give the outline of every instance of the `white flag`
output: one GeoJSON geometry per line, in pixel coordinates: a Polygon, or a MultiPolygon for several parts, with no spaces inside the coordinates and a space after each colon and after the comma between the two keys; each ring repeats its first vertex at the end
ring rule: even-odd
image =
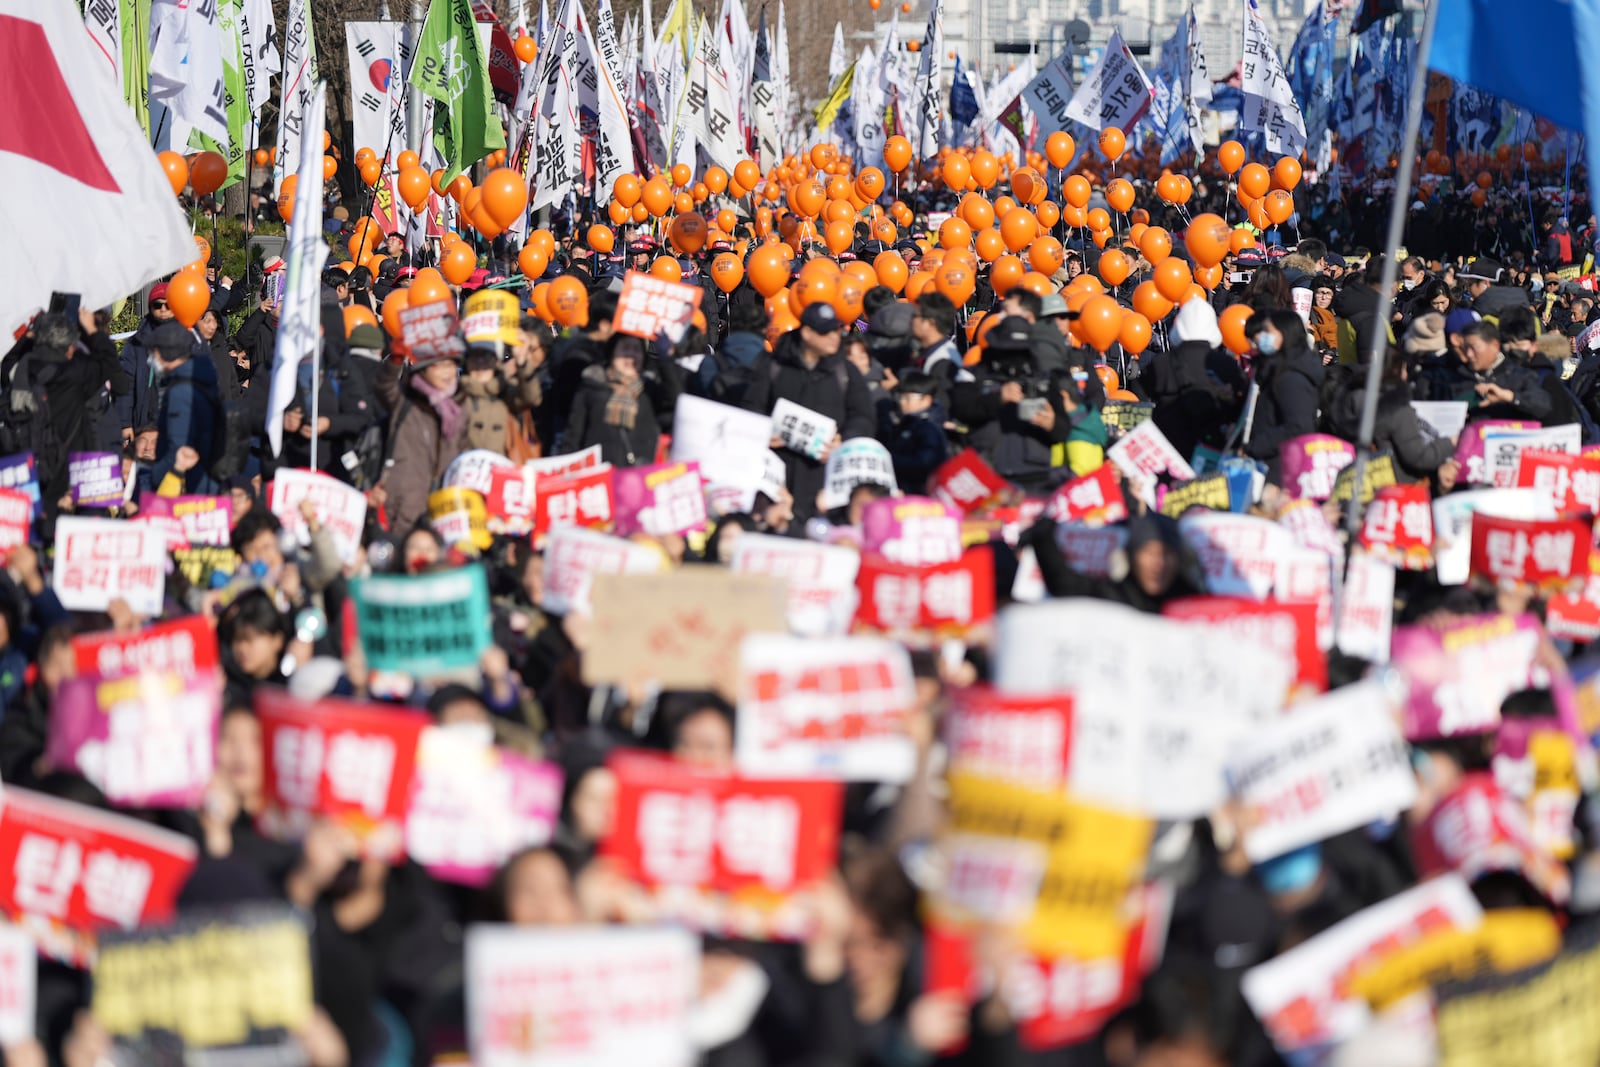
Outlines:
{"type": "Polygon", "coordinates": [[[1195,152],[1201,152],[1205,141],[1202,110],[1212,104],[1213,88],[1209,75],[1194,9],[1192,4],[1180,28],[1183,50],[1180,61],[1183,65],[1179,83],[1186,112],[1186,123],[1195,152]]]}
{"type": "Polygon", "coordinates": [[[540,97],[534,112],[533,137],[529,147],[535,191],[530,207],[535,210],[561,203],[574,191],[581,166],[581,139],[579,133],[578,90],[573,81],[581,65],[575,29],[575,0],[561,0],[549,30],[549,41],[538,57],[540,97]]]}
{"type": "MultiPolygon", "coordinates": [[[[634,172],[634,156],[628,118],[628,109],[621,82],[622,57],[616,41],[608,3],[602,3],[602,11],[608,17],[597,28],[599,33],[593,39],[582,17],[581,7],[575,7],[578,17],[579,43],[589,54],[589,66],[594,72],[594,112],[597,116],[595,174],[595,189],[598,194],[608,196],[616,179],[623,174],[634,172]]],[[[580,106],[588,108],[590,103],[580,94],[580,106]]]]}
{"type": "Polygon", "coordinates": [[[300,126],[297,156],[300,162],[285,256],[287,277],[276,338],[272,376],[269,389],[266,424],[273,455],[282,453],[283,414],[294,398],[299,362],[315,354],[321,342],[321,277],[330,251],[323,232],[323,174],[321,161],[324,126],[325,86],[320,80],[312,86],[300,126]]]}
{"type": "Polygon", "coordinates": [[[1256,132],[1263,134],[1267,151],[1274,154],[1299,156],[1308,142],[1302,116],[1279,58],[1253,0],[1245,11],[1243,53],[1241,61],[1241,86],[1244,102],[1241,111],[1240,130],[1247,133],[1256,132]]]}
{"type": "Polygon", "coordinates": [[[835,84],[848,66],[848,61],[841,23],[836,21],[829,58],[828,80],[830,85],[835,84]]]}
{"type": "Polygon", "coordinates": [[[791,107],[792,97],[790,78],[791,71],[784,0],[779,0],[773,52],[771,59],[771,71],[777,90],[777,130],[781,147],[787,144],[790,136],[792,117],[791,107]]]}
{"type": "Polygon", "coordinates": [[[114,79],[120,84],[122,77],[122,51],[121,0],[89,0],[84,7],[84,21],[97,50],[108,64],[114,79]]]}
{"type": "Polygon", "coordinates": [[[271,0],[244,0],[239,26],[240,30],[245,82],[251,115],[258,120],[262,106],[271,98],[270,77],[282,67],[282,59],[277,47],[275,22],[273,17],[271,0]]]}
{"type": "Polygon", "coordinates": [[[410,66],[411,43],[408,24],[396,21],[376,22],[352,22],[345,23],[351,90],[352,123],[356,147],[369,147],[380,157],[392,157],[408,147],[407,135],[404,73],[410,66]]]}
{"type": "Polygon", "coordinates": [[[943,0],[933,0],[921,52],[912,104],[913,126],[919,133],[913,143],[917,150],[916,161],[930,161],[937,157],[943,118],[942,67],[943,56],[942,29],[943,0]]]}
{"type": "Polygon", "coordinates": [[[229,140],[223,65],[223,41],[216,3],[188,3],[183,0],[153,0],[150,11],[150,37],[149,98],[165,105],[171,114],[171,143],[180,153],[188,143],[190,132],[196,130],[226,148],[229,140]]]}
{"type": "Polygon", "coordinates": [[[855,79],[852,84],[855,106],[855,120],[854,137],[857,147],[857,160],[860,167],[880,165],[886,136],[884,128],[884,100],[878,74],[878,61],[870,45],[864,46],[857,62],[855,79]]]}
{"type": "Polygon", "coordinates": [[[0,80],[34,87],[27,109],[13,108],[9,119],[14,136],[0,141],[0,178],[7,188],[26,191],[28,208],[9,213],[6,237],[13,254],[0,258],[0,336],[8,337],[34,313],[48,306],[52,292],[80,293],[84,308],[101,308],[195,259],[195,249],[187,224],[144,133],[124,99],[121,79],[114,79],[73,5],[32,0],[0,0],[7,44],[13,48],[0,80]]]}
{"type": "Polygon", "coordinates": [[[711,32],[702,18],[678,124],[706,149],[713,162],[731,171],[743,157],[735,130],[731,95],[717,35],[711,32]]]}
{"type": "Polygon", "coordinates": [[[640,20],[642,38],[637,65],[637,81],[634,89],[639,105],[638,123],[644,135],[645,146],[650,158],[646,162],[658,166],[666,165],[667,145],[662,132],[667,131],[671,111],[662,88],[659,72],[655,32],[649,0],[645,0],[640,20]]]}
{"type": "MultiPolygon", "coordinates": [[[[281,96],[274,171],[274,193],[280,190],[284,175],[303,171],[299,154],[304,143],[301,133],[315,84],[319,81],[315,41],[312,31],[311,0],[289,0],[283,43],[283,64],[280,85],[281,96]]],[[[320,192],[323,183],[319,160],[315,185],[320,192]]],[[[320,157],[322,151],[320,136],[313,151],[320,157]]],[[[320,130],[324,121],[320,114],[316,120],[320,130]]]]}
{"type": "MultiPolygon", "coordinates": [[[[1151,82],[1117,31],[1113,31],[1095,68],[1084,80],[1065,109],[1065,117],[1084,124],[1097,133],[1106,127],[1117,127],[1127,134],[1150,107],[1155,92],[1151,82]]],[[[1045,116],[1036,105],[1033,110],[1039,118],[1041,135],[1047,134],[1045,116]]],[[[1033,106],[1035,98],[1029,97],[1028,102],[1033,106]]]]}

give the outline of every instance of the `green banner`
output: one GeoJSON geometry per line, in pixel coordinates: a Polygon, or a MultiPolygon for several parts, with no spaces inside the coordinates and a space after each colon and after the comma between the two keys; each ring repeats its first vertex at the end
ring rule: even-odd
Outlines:
{"type": "Polygon", "coordinates": [[[486,574],[481,564],[416,576],[379,575],[356,580],[352,585],[359,635],[370,669],[392,670],[423,678],[453,670],[476,666],[491,640],[489,595],[486,574]]]}
{"type": "Polygon", "coordinates": [[[485,54],[478,37],[470,0],[431,0],[409,81],[419,91],[435,99],[441,105],[434,110],[435,147],[445,161],[445,184],[493,151],[506,147],[503,128],[495,111],[485,54]]]}
{"type": "Polygon", "coordinates": [[[121,0],[122,65],[125,99],[134,112],[148,140],[151,133],[148,96],[149,82],[151,0],[121,0]]]}
{"type": "Polygon", "coordinates": [[[240,20],[242,13],[242,0],[221,0],[219,7],[219,21],[222,33],[225,99],[228,119],[229,145],[223,154],[228,161],[228,177],[220,188],[224,189],[245,178],[246,173],[250,111],[244,76],[240,20]]]}

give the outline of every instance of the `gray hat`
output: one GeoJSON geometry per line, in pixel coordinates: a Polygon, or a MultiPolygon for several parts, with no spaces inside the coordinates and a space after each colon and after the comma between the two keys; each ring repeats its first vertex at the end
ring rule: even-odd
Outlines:
{"type": "Polygon", "coordinates": [[[1441,352],[1446,349],[1445,318],[1440,312],[1430,312],[1416,317],[1405,333],[1403,339],[1403,349],[1409,354],[1429,354],[1441,352]]]}
{"type": "Polygon", "coordinates": [[[190,356],[197,341],[192,331],[175,321],[164,322],[154,330],[149,347],[158,351],[165,360],[185,359],[190,356]]]}
{"type": "Polygon", "coordinates": [[[800,321],[802,326],[818,333],[829,333],[842,329],[845,325],[830,304],[818,301],[808,305],[801,314],[800,321]]]}
{"type": "Polygon", "coordinates": [[[1463,268],[1457,271],[1457,278],[1461,280],[1474,281],[1487,281],[1493,283],[1499,282],[1503,271],[1503,266],[1493,259],[1485,257],[1479,257],[1463,268]]]}
{"type": "Polygon", "coordinates": [[[868,331],[871,335],[894,339],[903,338],[910,334],[914,312],[913,306],[909,303],[897,300],[881,307],[872,315],[868,331]]]}
{"type": "Polygon", "coordinates": [[[1065,299],[1060,293],[1052,293],[1041,298],[1040,318],[1049,318],[1064,317],[1070,320],[1076,320],[1080,314],[1069,309],[1065,299]]]}

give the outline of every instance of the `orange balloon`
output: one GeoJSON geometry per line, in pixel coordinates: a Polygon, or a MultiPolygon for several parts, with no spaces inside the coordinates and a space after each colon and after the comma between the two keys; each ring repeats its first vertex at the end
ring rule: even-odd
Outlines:
{"type": "Polygon", "coordinates": [[[736,164],[734,171],[734,178],[740,185],[747,189],[754,189],[761,177],[760,169],[754,161],[746,159],[736,164]]]}
{"type": "Polygon", "coordinates": [[[982,261],[992,263],[998,260],[1007,250],[1004,240],[999,230],[991,228],[976,233],[975,244],[977,255],[982,261]]]}
{"type": "Polygon", "coordinates": [[[788,284],[790,277],[788,263],[777,245],[767,244],[758,248],[751,256],[747,266],[747,270],[751,285],[764,297],[770,297],[788,284]]]}
{"type": "Polygon", "coordinates": [[[1142,315],[1130,312],[1124,315],[1118,334],[1118,342],[1124,350],[1134,355],[1142,353],[1148,346],[1152,337],[1152,323],[1142,315]]]}
{"type": "Polygon", "coordinates": [[[1106,252],[1101,256],[1098,267],[1098,272],[1107,285],[1114,287],[1119,286],[1128,277],[1132,270],[1132,264],[1126,255],[1116,250],[1111,250],[1106,252]]]}
{"type": "Polygon", "coordinates": [[[1149,321],[1156,322],[1161,320],[1172,311],[1175,304],[1158,290],[1153,280],[1148,280],[1139,284],[1135,289],[1132,302],[1134,311],[1143,316],[1149,321]]]}
{"type": "Polygon", "coordinates": [[[398,339],[401,335],[400,313],[408,306],[409,289],[398,288],[391,291],[384,300],[382,306],[382,324],[389,336],[398,339]]]}
{"type": "Polygon", "coordinates": [[[453,300],[453,295],[440,270],[433,268],[422,268],[414,278],[409,288],[408,306],[418,307],[432,303],[453,300]]]}
{"type": "Polygon", "coordinates": [[[971,161],[971,172],[972,178],[979,188],[987,190],[993,187],[999,178],[1000,170],[999,162],[993,154],[986,150],[980,149],[973,157],[971,161]]]}
{"type": "Polygon", "coordinates": [[[177,320],[186,328],[192,328],[210,305],[211,293],[202,272],[182,271],[168,282],[168,305],[177,320]]]}
{"type": "Polygon", "coordinates": [[[1217,153],[1217,160],[1226,174],[1232,175],[1238,172],[1245,162],[1246,156],[1244,148],[1238,141],[1230,140],[1220,146],[1217,153]]]}
{"type": "Polygon", "coordinates": [[[1271,224],[1271,220],[1267,212],[1264,199],[1255,199],[1248,205],[1246,212],[1247,216],[1253,226],[1260,230],[1266,230],[1271,224]]]}
{"type": "Polygon", "coordinates": [[[1218,317],[1218,324],[1225,346],[1236,355],[1243,355],[1251,349],[1251,343],[1246,333],[1245,327],[1253,312],[1249,305],[1235,304],[1225,309],[1218,317]]]}
{"type": "Polygon", "coordinates": [[[972,229],[966,221],[959,217],[952,216],[941,224],[938,233],[940,246],[946,250],[969,247],[972,239],[972,229]]]}
{"type": "Polygon", "coordinates": [[[541,228],[535,230],[529,234],[526,243],[538,248],[543,252],[547,259],[554,256],[556,245],[553,235],[549,230],[541,228]]]}
{"type": "Polygon", "coordinates": [[[960,216],[973,232],[986,230],[994,224],[995,212],[987,200],[976,194],[967,194],[960,203],[960,216]]]}
{"type": "Polygon", "coordinates": [[[481,207],[502,230],[509,227],[521,217],[528,205],[528,189],[526,181],[520,173],[510,168],[498,168],[486,175],[481,186],[482,192],[481,207]]]}
{"type": "Polygon", "coordinates": [[[1233,229],[1230,239],[1230,249],[1232,253],[1237,254],[1247,248],[1254,247],[1256,243],[1254,238],[1247,229],[1233,229]]]}
{"type": "Polygon", "coordinates": [[[666,180],[658,176],[645,183],[641,197],[641,201],[650,215],[658,218],[663,216],[672,209],[674,200],[670,185],[666,180]]]}
{"type": "Polygon", "coordinates": [[[631,221],[637,224],[641,224],[645,222],[650,218],[650,214],[643,202],[635,204],[629,211],[629,217],[631,221]]]}
{"type": "Polygon", "coordinates": [[[1096,295],[1085,301],[1076,324],[1079,335],[1096,351],[1103,353],[1116,343],[1121,328],[1124,311],[1112,296],[1096,295]]]}
{"type": "Polygon", "coordinates": [[[1067,167],[1076,153],[1076,145],[1071,135],[1063,131],[1058,131],[1051,134],[1047,140],[1045,148],[1046,155],[1051,165],[1059,169],[1067,167]]]}
{"type": "Polygon", "coordinates": [[[1475,188],[1471,195],[1471,200],[1474,206],[1481,208],[1487,203],[1487,194],[1482,188],[1475,188]]]}
{"type": "Polygon", "coordinates": [[[693,173],[692,168],[686,163],[678,163],[671,168],[670,176],[673,186],[681,188],[689,184],[693,173]]]}
{"type": "Polygon", "coordinates": [[[1076,228],[1083,228],[1087,226],[1087,211],[1082,207],[1068,203],[1062,210],[1061,216],[1068,226],[1076,228]]]}
{"type": "Polygon", "coordinates": [[[790,196],[790,206],[798,215],[808,219],[815,218],[822,210],[826,202],[826,195],[821,185],[814,181],[807,181],[795,187],[790,196]]]}
{"type": "Polygon", "coordinates": [[[1240,189],[1250,196],[1259,198],[1265,195],[1271,189],[1271,176],[1266,167],[1258,163],[1252,163],[1245,166],[1240,173],[1239,180],[1240,189]]]}
{"type": "Polygon", "coordinates": [[[1040,226],[1047,231],[1054,227],[1061,217],[1060,209],[1052,202],[1046,200],[1035,209],[1035,214],[1040,226]]]}
{"type": "Polygon", "coordinates": [[[396,181],[396,189],[401,199],[415,212],[427,199],[431,190],[428,172],[420,167],[412,167],[401,170],[396,181]]]}
{"type": "Polygon", "coordinates": [[[957,155],[950,155],[944,162],[942,169],[942,180],[949,189],[959,192],[965,189],[968,181],[971,177],[971,170],[968,162],[964,157],[957,155]]]}
{"type": "Polygon", "coordinates": [[[1109,230],[1110,224],[1109,214],[1105,209],[1093,208],[1087,212],[1087,224],[1090,229],[1096,231],[1109,230]]]}
{"type": "Polygon", "coordinates": [[[1214,290],[1221,281],[1223,274],[1221,263],[1208,266],[1198,266],[1194,268],[1193,273],[1195,281],[1208,291],[1214,290]]]}
{"type": "Polygon", "coordinates": [[[953,302],[958,308],[966,304],[973,294],[975,287],[975,280],[972,270],[962,262],[951,262],[943,265],[935,274],[935,288],[953,302]]]}
{"type": "Polygon", "coordinates": [[[1038,234],[1038,224],[1035,216],[1025,208],[1016,207],[1002,217],[1000,231],[1007,249],[1013,253],[1020,252],[1030,244],[1038,234]]]}
{"type": "Polygon", "coordinates": [[[996,259],[991,267],[990,278],[991,286],[996,294],[1002,297],[1021,282],[1027,271],[1022,259],[1014,255],[1007,254],[996,259]]]}
{"type": "Polygon", "coordinates": [[[464,284],[477,268],[477,257],[469,245],[463,243],[457,245],[442,257],[439,268],[447,282],[458,286],[464,284]]]}
{"type": "Polygon", "coordinates": [[[693,211],[675,216],[669,231],[673,245],[681,252],[690,255],[695,255],[703,248],[707,240],[707,228],[704,218],[693,211]]]}
{"type": "Polygon", "coordinates": [[[1048,277],[1035,271],[1027,271],[1017,286],[1021,288],[1033,292],[1042,297],[1049,295],[1055,291],[1055,287],[1048,277]]]}
{"type": "Polygon", "coordinates": [[[257,149],[254,154],[253,158],[255,166],[260,167],[266,167],[271,161],[270,154],[267,149],[257,149]]]}
{"type": "Polygon", "coordinates": [[[1100,150],[1108,160],[1114,161],[1122,155],[1126,147],[1126,139],[1122,130],[1116,127],[1108,126],[1101,131],[1098,142],[1100,150]]]}
{"type": "Polygon", "coordinates": [[[642,187],[637,177],[631,174],[622,174],[614,181],[612,193],[613,199],[625,207],[630,209],[639,201],[642,194],[642,187]]]}
{"type": "Polygon", "coordinates": [[[596,224],[589,227],[586,236],[586,242],[591,249],[602,254],[610,253],[615,245],[615,234],[611,229],[602,225],[596,224]]]}
{"type": "Polygon", "coordinates": [[[1125,214],[1133,207],[1135,192],[1132,185],[1126,179],[1118,178],[1107,184],[1105,192],[1107,202],[1113,210],[1125,214]]]}
{"type": "Polygon", "coordinates": [[[583,326],[588,323],[588,293],[580,281],[570,275],[564,275],[553,280],[547,293],[547,303],[555,321],[564,327],[583,326]]]}
{"type": "Polygon", "coordinates": [[[373,158],[360,166],[359,171],[363,183],[370,188],[376,185],[382,173],[382,164],[373,158]]]}
{"type": "Polygon", "coordinates": [[[744,269],[738,257],[730,253],[721,253],[713,260],[710,270],[713,281],[723,293],[731,293],[740,283],[744,276],[744,269]]]}
{"type": "Polygon", "coordinates": [[[228,170],[227,160],[219,153],[207,151],[197,155],[189,167],[189,184],[197,196],[206,196],[215,192],[227,180],[228,170]]]}
{"type": "Polygon", "coordinates": [[[1175,303],[1181,299],[1192,282],[1189,266],[1179,259],[1170,257],[1154,267],[1152,278],[1160,295],[1175,303]]]}
{"type": "Polygon", "coordinates": [[[676,259],[668,255],[662,255],[655,258],[650,265],[649,273],[653,276],[663,280],[675,282],[680,281],[682,276],[682,269],[676,259]]]}
{"type": "Polygon", "coordinates": [[[1280,225],[1288,221],[1294,213],[1294,202],[1292,194],[1282,189],[1274,189],[1262,200],[1266,213],[1273,224],[1280,225]]]}
{"type": "Polygon", "coordinates": [[[513,45],[513,50],[519,62],[524,65],[534,62],[538,54],[537,42],[530,36],[524,35],[518,37],[513,45]]]}
{"type": "Polygon", "coordinates": [[[848,220],[829,222],[824,232],[824,243],[832,253],[836,255],[850,248],[854,240],[854,227],[848,220]]]}
{"type": "Polygon", "coordinates": [[[189,173],[188,163],[183,156],[176,152],[164,151],[157,155],[175,196],[180,195],[188,183],[189,173]]]}
{"type": "Polygon", "coordinates": [[[458,205],[464,205],[468,194],[474,187],[466,174],[460,174],[446,186],[446,191],[458,205]]]}
{"type": "Polygon", "coordinates": [[[1203,212],[1192,219],[1184,234],[1184,244],[1194,262],[1202,266],[1209,266],[1220,263],[1230,250],[1231,232],[1226,222],[1218,215],[1203,212]]]}
{"type": "Polygon", "coordinates": [[[904,170],[911,160],[912,150],[909,140],[903,136],[896,135],[887,139],[884,146],[883,153],[885,162],[892,171],[899,172],[904,170]]]}
{"type": "Polygon", "coordinates": [[[1044,275],[1051,275],[1058,271],[1064,263],[1064,250],[1060,242],[1053,237],[1041,236],[1032,241],[1028,247],[1028,255],[1030,267],[1044,275]]]}
{"type": "Polygon", "coordinates": [[[1092,193],[1092,188],[1088,180],[1080,174],[1075,174],[1067,178],[1063,186],[1063,194],[1067,202],[1071,205],[1078,208],[1086,208],[1092,193]]]}
{"type": "Polygon", "coordinates": [[[519,266],[525,278],[535,281],[543,275],[548,266],[548,257],[540,248],[532,244],[526,244],[520,251],[518,259],[519,266]]]}
{"type": "Polygon", "coordinates": [[[719,166],[712,166],[707,169],[704,179],[708,189],[712,195],[720,195],[728,188],[729,176],[728,172],[719,166]]]}
{"type": "Polygon", "coordinates": [[[1170,255],[1172,244],[1171,238],[1167,231],[1160,227],[1148,227],[1141,236],[1138,242],[1139,248],[1145,259],[1153,265],[1158,264],[1170,255]]]}
{"type": "Polygon", "coordinates": [[[906,287],[908,279],[908,267],[903,257],[895,250],[887,250],[878,254],[872,264],[880,284],[897,293],[902,292],[906,287]]]}
{"type": "Polygon", "coordinates": [[[1284,156],[1279,159],[1273,169],[1272,180],[1275,187],[1281,190],[1292,192],[1301,180],[1302,174],[1302,167],[1298,160],[1291,156],[1284,156]]]}
{"type": "Polygon", "coordinates": [[[375,327],[379,325],[379,320],[370,308],[363,304],[357,303],[343,309],[343,315],[346,337],[358,325],[371,325],[375,327]]]}
{"type": "Polygon", "coordinates": [[[1174,202],[1179,205],[1184,205],[1188,203],[1193,194],[1193,184],[1187,176],[1181,175],[1177,175],[1178,188],[1178,192],[1174,202]]]}

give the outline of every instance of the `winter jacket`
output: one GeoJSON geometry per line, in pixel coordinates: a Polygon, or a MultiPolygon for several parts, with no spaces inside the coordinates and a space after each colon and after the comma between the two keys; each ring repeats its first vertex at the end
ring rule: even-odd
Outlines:
{"type": "Polygon", "coordinates": [[[1064,422],[1068,428],[1066,441],[1052,448],[1052,467],[1057,468],[1066,467],[1075,478],[1096,471],[1105,461],[1104,456],[1109,437],[1099,409],[1081,404],[1069,416],[1061,405],[1055,408],[1058,427],[1064,422]]]}
{"type": "Polygon", "coordinates": [[[906,493],[922,493],[928,478],[947,458],[948,446],[943,428],[946,417],[943,408],[936,402],[926,412],[910,415],[901,414],[892,400],[880,401],[879,439],[885,443],[891,456],[898,485],[906,493]]]}
{"type": "Polygon", "coordinates": [[[27,376],[34,390],[44,395],[45,415],[55,442],[54,454],[37,454],[38,474],[44,501],[55,502],[68,492],[68,456],[71,451],[96,451],[97,437],[94,415],[104,402],[103,393],[109,381],[112,395],[127,393],[129,382],[120,369],[115,346],[104,332],[98,332],[83,339],[83,350],[74,352],[70,359],[62,352],[32,347],[29,339],[18,344],[31,346],[21,357],[28,361],[27,376]]]}
{"type": "Polygon", "coordinates": [[[502,455],[506,453],[508,428],[523,412],[537,409],[542,399],[542,392],[536,372],[531,371],[514,379],[497,371],[488,382],[475,381],[468,373],[462,376],[457,398],[467,416],[468,448],[488,450],[502,455]]]}
{"type": "Polygon", "coordinates": [[[601,447],[603,461],[618,468],[654,464],[662,429],[647,389],[638,396],[638,408],[633,428],[608,424],[605,419],[605,408],[613,392],[604,365],[593,365],[583,372],[580,391],[576,396],[562,441],[563,452],[575,452],[597,445],[601,447]]]}
{"type": "Polygon", "coordinates": [[[1269,464],[1269,480],[1276,481],[1280,446],[1292,438],[1317,431],[1319,391],[1325,373],[1319,357],[1306,348],[1298,348],[1260,360],[1257,376],[1259,394],[1246,453],[1269,464]]]}
{"type": "Polygon", "coordinates": [[[238,368],[232,356],[226,335],[220,328],[208,342],[203,342],[217,375],[219,395],[224,403],[238,402],[241,395],[241,387],[238,375],[238,368]]]}
{"type": "Polygon", "coordinates": [[[235,333],[233,344],[248,355],[251,375],[268,376],[273,362],[278,324],[275,317],[259,309],[250,314],[235,333]]]}
{"type": "Polygon", "coordinates": [[[539,409],[538,428],[540,439],[563,452],[576,451],[562,438],[577,397],[584,387],[583,374],[589,367],[604,364],[603,343],[592,339],[585,333],[580,332],[559,341],[552,350],[544,371],[549,378],[544,385],[544,402],[539,409]]]}
{"type": "Polygon", "coordinates": [[[218,485],[207,470],[216,457],[214,446],[223,412],[218,392],[215,369],[207,355],[190,358],[160,375],[157,381],[158,399],[156,421],[159,431],[156,460],[150,471],[157,485],[173,468],[178,450],[186,445],[199,453],[200,463],[183,476],[186,492],[206,494],[219,492],[218,485]]]}
{"type": "Polygon", "coordinates": [[[1512,308],[1530,306],[1530,300],[1527,292],[1519,287],[1499,285],[1491,285],[1487,290],[1473,301],[1472,308],[1485,318],[1494,317],[1498,322],[1498,317],[1512,308]]]}
{"type": "MultiPolygon", "coordinates": [[[[1407,384],[1399,383],[1383,390],[1379,396],[1373,443],[1378,451],[1387,453],[1394,459],[1396,479],[1402,483],[1410,483],[1431,477],[1438,467],[1454,456],[1455,443],[1447,438],[1440,438],[1424,428],[1411,403],[1411,390],[1407,384]]],[[[1365,392],[1364,375],[1360,375],[1335,393],[1322,417],[1329,431],[1350,441],[1357,441],[1365,392]]]]}
{"type": "Polygon", "coordinates": [[[1198,445],[1226,428],[1235,416],[1237,406],[1231,389],[1212,378],[1205,370],[1213,348],[1207,341],[1186,341],[1155,359],[1141,377],[1141,382],[1154,404],[1153,421],[1183,457],[1190,457],[1198,445]]]}
{"type": "Polygon", "coordinates": [[[1310,310],[1309,330],[1315,346],[1319,348],[1336,349],[1338,345],[1338,329],[1337,318],[1330,309],[1313,306],[1310,310]]]}
{"type": "Polygon", "coordinates": [[[1484,404],[1475,392],[1456,399],[1466,399],[1469,404],[1469,421],[1489,419],[1530,419],[1542,422],[1551,416],[1553,407],[1550,395],[1533,371],[1503,353],[1497,364],[1487,371],[1474,374],[1470,384],[1493,384],[1509,390],[1513,395],[1512,402],[1484,404]]]}
{"type": "MultiPolygon", "coordinates": [[[[878,426],[866,382],[855,367],[836,354],[808,368],[803,361],[799,329],[781,335],[775,347],[767,397],[757,409],[769,414],[779,399],[785,399],[834,420],[841,440],[873,436],[878,426]]],[[[815,499],[825,482],[825,463],[785,448],[780,452],[787,470],[787,485],[794,497],[796,519],[802,522],[815,513],[815,499]]]]}
{"type": "MultiPolygon", "coordinates": [[[[717,400],[713,384],[721,373],[733,366],[753,371],[766,353],[765,339],[759,334],[740,331],[730,333],[722,342],[718,349],[719,359],[708,356],[702,360],[696,370],[693,384],[696,395],[717,400]]],[[[745,390],[738,406],[744,407],[748,402],[751,390],[745,390]]],[[[723,402],[733,402],[731,397],[723,402]]]]}
{"type": "Polygon", "coordinates": [[[390,464],[382,479],[387,499],[386,513],[390,530],[400,536],[408,533],[427,512],[427,497],[452,461],[466,448],[465,420],[456,440],[443,440],[439,418],[426,397],[416,390],[408,378],[402,379],[399,366],[388,362],[381,367],[377,380],[379,398],[391,412],[389,431],[390,464]]]}
{"type": "Polygon", "coordinates": [[[123,345],[120,356],[120,367],[130,383],[130,390],[116,398],[113,407],[120,428],[137,430],[154,424],[156,413],[155,373],[150,366],[149,360],[155,330],[159,323],[148,315],[134,334],[123,345]]]}
{"type": "MultiPolygon", "coordinates": [[[[317,469],[342,478],[348,474],[339,458],[353,446],[363,431],[379,419],[379,409],[363,378],[352,373],[351,357],[326,354],[327,362],[317,394],[317,416],[329,420],[328,428],[317,435],[317,469]]],[[[299,434],[285,433],[282,465],[294,467],[307,467],[310,463],[310,438],[299,434]]],[[[306,387],[297,388],[290,410],[299,410],[308,423],[311,416],[311,403],[306,387]]]]}

